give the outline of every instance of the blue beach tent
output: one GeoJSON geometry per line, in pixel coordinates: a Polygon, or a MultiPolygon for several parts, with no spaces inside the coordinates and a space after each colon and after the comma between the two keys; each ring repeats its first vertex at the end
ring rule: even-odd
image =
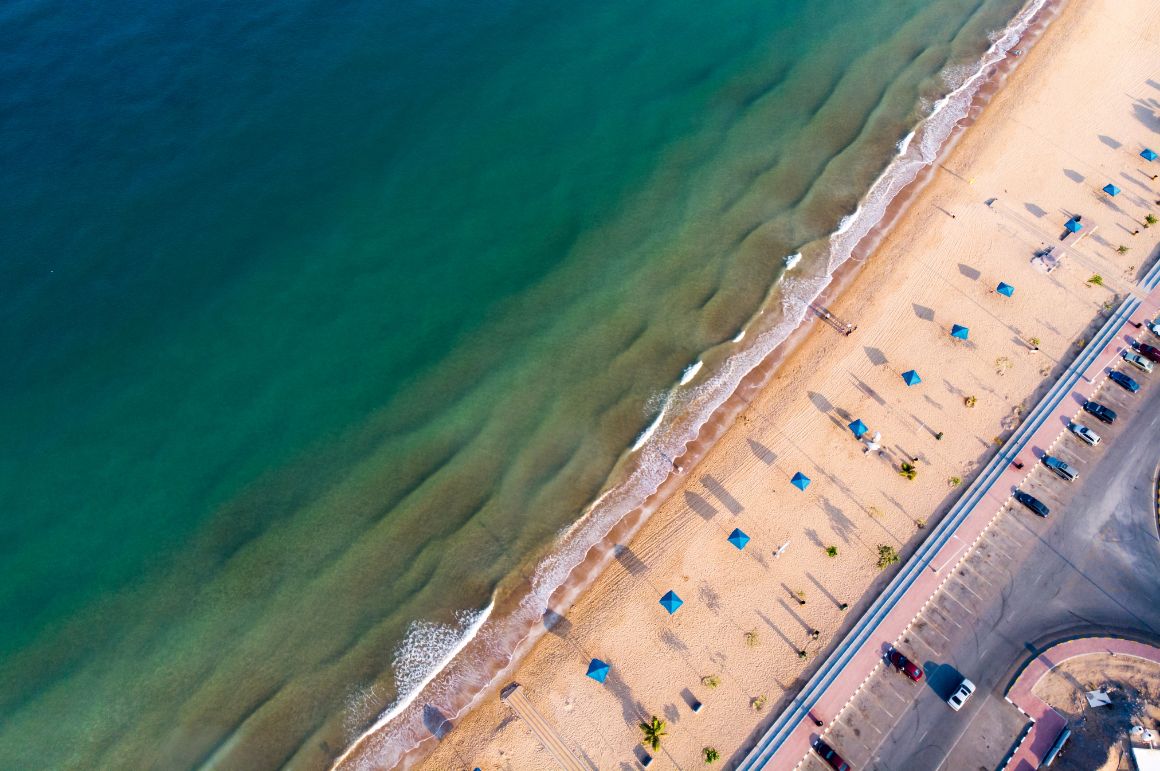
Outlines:
{"type": "Polygon", "coordinates": [[[849,428],[853,433],[856,438],[860,438],[869,430],[862,420],[858,419],[849,424],[849,428]]]}
{"type": "Polygon", "coordinates": [[[1155,161],[1158,157],[1157,153],[1147,147],[1139,154],[1144,158],[1149,161],[1155,161]]]}
{"type": "Polygon", "coordinates": [[[728,537],[728,541],[734,545],[737,549],[742,550],[751,539],[748,535],[738,528],[735,528],[728,537]]]}
{"type": "Polygon", "coordinates": [[[967,340],[969,335],[969,329],[966,327],[958,324],[954,324],[951,331],[951,336],[963,340],[967,340]]]}
{"type": "Polygon", "coordinates": [[[1114,196],[1119,195],[1120,189],[1113,184],[1109,183],[1101,189],[1110,196],[1114,196]]]}
{"type": "Polygon", "coordinates": [[[683,604],[683,600],[674,592],[670,590],[659,601],[662,606],[667,610],[670,615],[676,612],[677,609],[683,604]]]}
{"type": "Polygon", "coordinates": [[[610,670],[610,665],[598,659],[592,659],[588,667],[587,676],[603,684],[610,670]]]}
{"type": "Polygon", "coordinates": [[[997,287],[996,291],[1000,294],[1010,298],[1013,294],[1015,288],[1011,285],[1004,282],[1000,282],[997,287]]]}
{"type": "Polygon", "coordinates": [[[908,386],[912,386],[922,382],[920,377],[915,370],[909,370],[909,371],[902,373],[902,377],[908,386]]]}
{"type": "Polygon", "coordinates": [[[1065,227],[1069,232],[1074,233],[1078,232],[1084,227],[1080,222],[1073,218],[1068,221],[1065,225],[1065,227]]]}
{"type": "Polygon", "coordinates": [[[810,479],[800,472],[796,472],[791,481],[793,485],[804,491],[809,485],[811,481],[810,479]]]}

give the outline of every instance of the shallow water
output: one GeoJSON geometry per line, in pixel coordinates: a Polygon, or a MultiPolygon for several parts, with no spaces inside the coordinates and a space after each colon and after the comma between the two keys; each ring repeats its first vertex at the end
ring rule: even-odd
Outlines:
{"type": "Polygon", "coordinates": [[[0,499],[6,512],[0,562],[0,754],[5,766],[321,766],[397,698],[451,643],[507,577],[528,567],[601,491],[635,494],[619,484],[648,452],[626,454],[668,404],[649,444],[659,447],[693,402],[669,389],[701,358],[687,392],[721,381],[728,356],[776,324],[776,306],[755,320],[791,252],[805,255],[793,274],[811,286],[827,274],[829,234],[853,210],[909,131],[1018,8],[1013,0],[845,2],[594,3],[551,11],[534,3],[200,3],[192,7],[112,1],[93,8],[26,0],[0,10],[0,34],[11,43],[0,63],[0,214],[3,220],[0,410],[0,499]]]}

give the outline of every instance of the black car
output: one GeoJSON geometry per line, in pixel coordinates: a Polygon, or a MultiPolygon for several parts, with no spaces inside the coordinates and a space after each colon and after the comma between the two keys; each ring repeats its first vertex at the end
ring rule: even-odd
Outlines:
{"type": "Polygon", "coordinates": [[[1109,379],[1116,383],[1130,392],[1135,393],[1139,391],[1140,387],[1138,383],[1128,375],[1118,371],[1114,371],[1109,374],[1109,379]]]}
{"type": "Polygon", "coordinates": [[[1082,409],[1092,415],[1102,422],[1109,424],[1114,423],[1117,417],[1116,413],[1112,410],[1103,405],[1093,401],[1085,401],[1082,409]]]}
{"type": "Polygon", "coordinates": [[[1048,517],[1050,511],[1049,508],[1035,497],[1020,491],[1014,492],[1014,498],[1029,509],[1038,515],[1044,518],[1048,517]]]}
{"type": "Polygon", "coordinates": [[[811,743],[814,750],[829,766],[837,771],[850,771],[851,767],[842,757],[821,738],[815,738],[811,743]]]}

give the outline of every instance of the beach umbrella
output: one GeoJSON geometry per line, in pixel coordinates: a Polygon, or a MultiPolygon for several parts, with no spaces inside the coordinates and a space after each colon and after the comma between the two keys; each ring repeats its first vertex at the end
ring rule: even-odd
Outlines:
{"type": "Polygon", "coordinates": [[[1120,189],[1113,184],[1109,183],[1102,188],[1104,192],[1113,197],[1119,194],[1120,189]]]}
{"type": "Polygon", "coordinates": [[[922,382],[920,377],[916,371],[912,369],[906,372],[902,373],[902,377],[908,386],[912,386],[922,382]]]}
{"type": "Polygon", "coordinates": [[[791,481],[793,485],[804,491],[809,485],[811,481],[810,479],[800,472],[796,472],[791,481]]]}
{"type": "Polygon", "coordinates": [[[868,428],[861,419],[857,419],[848,425],[849,429],[852,431],[856,438],[861,438],[868,430],[868,428]]]}
{"type": "Polygon", "coordinates": [[[738,528],[735,528],[728,537],[728,541],[734,545],[739,550],[743,549],[750,540],[748,535],[738,528]]]}
{"type": "Polygon", "coordinates": [[[670,615],[676,612],[677,609],[683,604],[683,600],[674,592],[670,590],[659,601],[662,606],[667,610],[670,615]]]}
{"type": "Polygon", "coordinates": [[[1157,153],[1152,150],[1146,147],[1139,155],[1149,161],[1155,161],[1158,157],[1157,153]]]}
{"type": "Polygon", "coordinates": [[[610,665],[598,659],[593,658],[588,667],[587,676],[603,684],[610,671],[610,665]]]}
{"type": "Polygon", "coordinates": [[[957,324],[953,324],[951,332],[951,336],[963,340],[967,340],[969,335],[969,330],[967,327],[957,324]]]}
{"type": "Polygon", "coordinates": [[[1001,294],[1008,297],[1012,296],[1015,288],[1011,285],[1004,282],[1000,282],[997,287],[996,291],[1001,294]]]}
{"type": "Polygon", "coordinates": [[[1073,218],[1066,223],[1065,227],[1069,232],[1074,233],[1078,232],[1082,229],[1083,225],[1077,220],[1073,218]]]}

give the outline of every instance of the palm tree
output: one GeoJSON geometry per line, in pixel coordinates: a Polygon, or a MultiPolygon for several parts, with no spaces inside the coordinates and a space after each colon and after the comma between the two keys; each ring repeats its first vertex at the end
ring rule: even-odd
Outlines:
{"type": "Polygon", "coordinates": [[[665,721],[661,720],[657,716],[652,716],[650,721],[640,723],[640,727],[644,735],[642,743],[650,747],[655,752],[658,750],[661,743],[661,739],[667,734],[665,721]]]}

